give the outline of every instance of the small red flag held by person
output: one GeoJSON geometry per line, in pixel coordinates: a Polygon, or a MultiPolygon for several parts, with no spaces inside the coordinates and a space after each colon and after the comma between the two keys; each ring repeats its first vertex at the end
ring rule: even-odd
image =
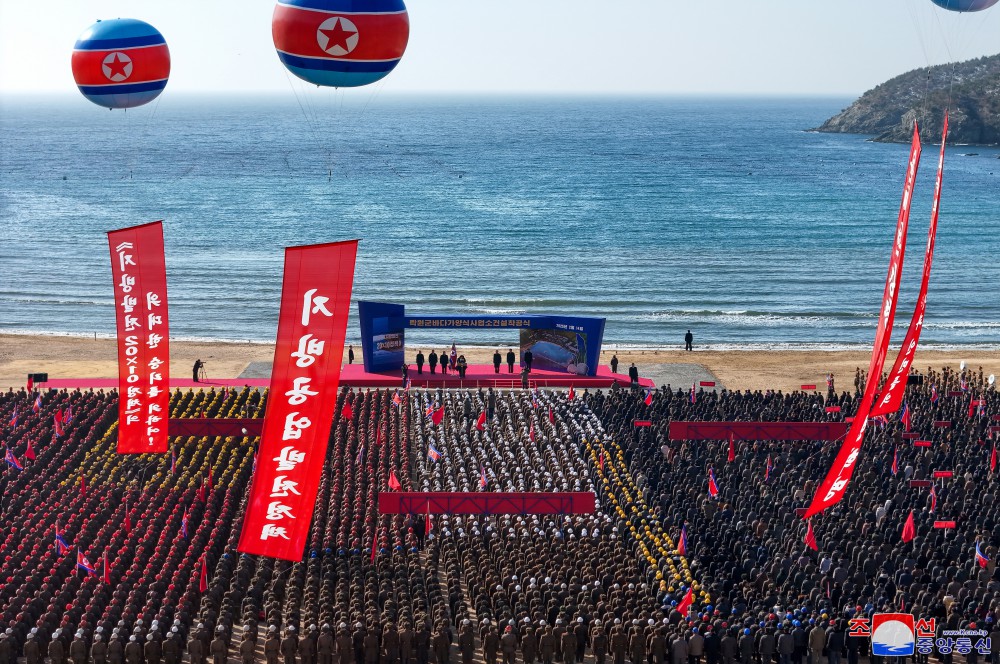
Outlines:
{"type": "Polygon", "coordinates": [[[570,401],[574,400],[575,396],[575,392],[573,388],[573,386],[570,386],[567,396],[568,400],[570,401]]]}
{"type": "MultiPolygon", "coordinates": [[[[995,472],[997,465],[997,453],[995,441],[994,442],[992,448],[990,460],[990,473],[995,472]]],[[[30,442],[29,444],[29,451],[30,449],[30,442]]]]}
{"type": "Polygon", "coordinates": [[[86,486],[84,477],[81,473],[80,478],[80,494],[85,496],[86,494],[86,486]]]}
{"type": "Polygon", "coordinates": [[[810,520],[807,523],[807,531],[804,540],[805,544],[810,548],[818,552],[818,546],[815,534],[810,520]]]}
{"type": "Polygon", "coordinates": [[[208,589],[208,583],[207,566],[206,561],[204,555],[201,560],[201,566],[199,582],[199,592],[202,593],[206,592],[208,589]]]}
{"type": "Polygon", "coordinates": [[[605,454],[603,450],[600,453],[598,462],[600,470],[603,472],[604,468],[605,460],[605,454]]]}
{"type": "Polygon", "coordinates": [[[342,418],[349,421],[353,419],[353,411],[351,407],[350,403],[345,401],[341,412],[342,418]]]}
{"type": "Polygon", "coordinates": [[[388,484],[389,489],[393,491],[400,491],[402,488],[401,484],[394,470],[392,470],[389,477],[388,484]]]}
{"type": "Polygon", "coordinates": [[[915,524],[913,511],[911,510],[905,523],[902,532],[902,541],[905,543],[912,541],[915,537],[915,524]]]}
{"type": "Polygon", "coordinates": [[[536,438],[534,422],[533,421],[530,423],[529,434],[529,439],[533,442],[535,442],[536,438]]]}
{"type": "Polygon", "coordinates": [[[428,500],[425,521],[425,536],[430,535],[433,527],[430,511],[430,505],[428,500]]]}
{"type": "Polygon", "coordinates": [[[433,412],[432,417],[432,421],[435,426],[440,425],[443,419],[444,415],[444,407],[440,406],[433,412]]]}
{"type": "Polygon", "coordinates": [[[551,406],[549,406],[548,411],[548,417],[550,424],[554,424],[555,422],[554,413],[551,406]]]}
{"type": "MultiPolygon", "coordinates": [[[[29,439],[27,443],[27,448],[24,455],[25,459],[29,460],[34,462],[36,458],[35,452],[33,448],[32,441],[29,439]]],[[[995,447],[994,449],[994,466],[995,464],[995,447]]]]}
{"type": "Polygon", "coordinates": [[[371,547],[370,564],[374,563],[377,551],[377,527],[376,527],[373,534],[373,539],[371,547]]]}
{"type": "Polygon", "coordinates": [[[734,436],[731,434],[729,442],[728,454],[727,458],[727,462],[731,463],[735,461],[736,458],[734,436]]]}
{"type": "Polygon", "coordinates": [[[107,550],[104,551],[103,558],[103,582],[110,585],[110,575],[107,550]]]}
{"type": "Polygon", "coordinates": [[[686,618],[694,599],[693,592],[693,587],[691,587],[677,606],[677,611],[686,618]]]}
{"type": "Polygon", "coordinates": [[[484,430],[486,421],[486,411],[482,411],[477,420],[476,425],[477,430],[482,431],[484,430]]]}

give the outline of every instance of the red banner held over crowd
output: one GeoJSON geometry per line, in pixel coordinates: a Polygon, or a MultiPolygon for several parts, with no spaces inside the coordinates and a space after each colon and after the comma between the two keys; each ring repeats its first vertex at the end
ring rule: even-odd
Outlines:
{"type": "Polygon", "coordinates": [[[714,381],[700,381],[699,384],[700,387],[714,387],[716,386],[716,382],[714,381]]]}
{"type": "Polygon", "coordinates": [[[934,421],[933,426],[936,428],[949,428],[953,425],[951,420],[941,420],[939,421],[934,421]]]}
{"type": "Polygon", "coordinates": [[[816,384],[803,384],[800,386],[802,391],[811,391],[816,390],[817,387],[816,384]]]}
{"type": "Polygon", "coordinates": [[[944,478],[953,478],[953,471],[933,471],[933,477],[937,479],[944,478]]]}
{"type": "Polygon", "coordinates": [[[929,487],[933,484],[931,480],[919,480],[913,479],[915,480],[910,480],[909,485],[912,488],[924,488],[929,487]]]}
{"type": "Polygon", "coordinates": [[[908,167],[885,285],[867,381],[860,406],[854,416],[851,428],[826,477],[817,490],[806,514],[807,518],[819,513],[839,502],[846,491],[862,447],[872,405],[882,373],[891,336],[904,260],[912,196],[919,165],[921,150],[918,127],[915,122],[908,167]]]}
{"type": "Polygon", "coordinates": [[[919,447],[926,448],[931,447],[932,442],[928,440],[915,440],[913,444],[915,447],[919,447]]]}
{"type": "Polygon", "coordinates": [[[902,403],[909,373],[912,367],[926,312],[928,285],[933,260],[941,196],[945,150],[948,128],[948,117],[946,113],[944,123],[931,216],[925,252],[920,289],[917,301],[906,336],[881,393],[872,410],[871,417],[897,412],[902,403]]]}
{"type": "Polygon", "coordinates": [[[905,432],[901,434],[901,438],[905,440],[912,440],[919,439],[921,433],[917,432],[905,432]]]}
{"type": "Polygon", "coordinates": [[[166,275],[162,221],[108,232],[114,288],[119,370],[119,421],[117,450],[119,454],[166,453],[168,449],[169,383],[169,335],[166,275]]]}
{"type": "Polygon", "coordinates": [[[937,529],[954,529],[956,526],[956,522],[952,520],[943,520],[939,521],[934,521],[933,527],[937,529]]]}
{"type": "Polygon", "coordinates": [[[294,561],[301,560],[309,530],[335,409],[353,281],[358,242],[353,241],[287,248],[277,338],[266,415],[238,551],[294,561]]]}
{"type": "Polygon", "coordinates": [[[653,423],[649,420],[634,420],[634,427],[650,427],[653,423]]]}

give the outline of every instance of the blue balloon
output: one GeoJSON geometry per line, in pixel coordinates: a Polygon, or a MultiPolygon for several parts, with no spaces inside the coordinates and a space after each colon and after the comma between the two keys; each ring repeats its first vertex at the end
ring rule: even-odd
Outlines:
{"type": "Polygon", "coordinates": [[[959,12],[973,12],[985,10],[995,5],[999,0],[931,0],[937,5],[947,10],[959,12]]]}

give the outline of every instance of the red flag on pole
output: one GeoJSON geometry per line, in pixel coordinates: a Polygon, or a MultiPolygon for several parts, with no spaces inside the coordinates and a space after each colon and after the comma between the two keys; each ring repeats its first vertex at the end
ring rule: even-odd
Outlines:
{"type": "Polygon", "coordinates": [[[86,486],[84,477],[81,473],[80,478],[80,494],[84,496],[86,495],[86,486]]]}
{"type": "Polygon", "coordinates": [[[694,596],[693,595],[693,587],[691,587],[677,606],[677,609],[680,614],[686,618],[690,608],[693,603],[694,596]]]}
{"type": "Polygon", "coordinates": [[[129,512],[129,508],[127,498],[125,500],[125,511],[124,526],[125,534],[128,535],[131,531],[132,527],[129,512]]]}
{"type": "Polygon", "coordinates": [[[374,528],[373,539],[371,549],[370,564],[373,564],[375,560],[377,549],[377,525],[375,529],[374,528]]]}
{"type": "Polygon", "coordinates": [[[103,556],[103,582],[110,585],[110,575],[107,551],[105,549],[103,556]]]}
{"type": "Polygon", "coordinates": [[[350,403],[345,401],[341,413],[342,418],[349,421],[353,420],[353,411],[350,403]]]}
{"type": "Polygon", "coordinates": [[[425,520],[425,536],[430,534],[433,528],[430,511],[430,504],[428,500],[427,504],[427,508],[425,520]]]}
{"type": "Polygon", "coordinates": [[[736,457],[735,450],[734,434],[731,434],[729,442],[729,446],[728,453],[727,462],[731,463],[735,461],[736,457]]]}
{"type": "Polygon", "coordinates": [[[990,460],[990,471],[991,473],[995,472],[997,465],[997,453],[995,441],[994,442],[992,448],[990,460]]]}
{"type": "Polygon", "coordinates": [[[533,442],[535,442],[536,438],[534,422],[533,420],[530,424],[529,433],[529,439],[533,442]]]}
{"type": "Polygon", "coordinates": [[[570,386],[567,396],[568,400],[570,401],[574,400],[575,396],[575,392],[573,386],[570,386]]]}
{"type": "Polygon", "coordinates": [[[915,527],[913,510],[911,510],[905,523],[902,532],[902,540],[904,543],[912,541],[915,536],[915,527]]]}
{"type": "Polygon", "coordinates": [[[201,566],[199,582],[199,592],[202,593],[206,592],[208,589],[208,583],[207,566],[206,561],[204,556],[202,556],[201,561],[201,566]]]}
{"type": "Polygon", "coordinates": [[[548,411],[548,417],[550,424],[554,424],[555,422],[554,413],[551,406],[549,406],[548,411]]]}
{"type": "Polygon", "coordinates": [[[402,488],[401,484],[394,470],[391,470],[388,482],[388,487],[393,491],[400,491],[402,488]]]}
{"type": "Polygon", "coordinates": [[[601,450],[598,461],[600,470],[603,472],[605,461],[605,454],[603,450],[601,450]]]}
{"type": "Polygon", "coordinates": [[[25,459],[29,460],[33,462],[36,458],[35,452],[33,448],[32,441],[29,439],[27,443],[27,448],[24,455],[25,459]]]}
{"type": "Polygon", "coordinates": [[[476,425],[477,430],[483,431],[485,426],[486,420],[486,411],[482,411],[477,420],[476,425]]]}
{"type": "Polygon", "coordinates": [[[807,531],[804,540],[805,544],[810,548],[818,552],[818,546],[814,531],[810,520],[807,523],[807,531]]]}
{"type": "Polygon", "coordinates": [[[432,414],[432,421],[435,426],[440,425],[443,419],[444,413],[444,406],[439,406],[432,414]]]}

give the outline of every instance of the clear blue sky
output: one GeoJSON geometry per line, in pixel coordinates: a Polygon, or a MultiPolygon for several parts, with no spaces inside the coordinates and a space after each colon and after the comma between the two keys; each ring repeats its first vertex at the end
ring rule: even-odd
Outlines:
{"type": "MultiPolygon", "coordinates": [[[[597,2],[591,0],[410,0],[411,39],[403,61],[384,83],[386,92],[591,93],[797,95],[854,95],[911,68],[1000,52],[1000,6],[980,13],[960,15],[936,8],[929,0],[624,0],[597,2]]],[[[273,49],[270,32],[272,0],[0,0],[0,91],[75,92],[68,62],[75,38],[97,18],[129,17],[145,19],[163,32],[171,49],[173,68],[167,92],[221,91],[228,92],[288,91],[288,82],[273,49]]]]}

